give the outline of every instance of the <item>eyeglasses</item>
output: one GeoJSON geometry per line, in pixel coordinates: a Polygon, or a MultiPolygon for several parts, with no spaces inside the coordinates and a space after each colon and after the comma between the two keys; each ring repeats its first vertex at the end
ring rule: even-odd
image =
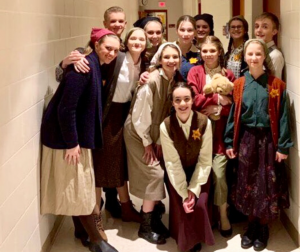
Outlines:
{"type": "Polygon", "coordinates": [[[230,26],[230,29],[233,30],[238,29],[236,30],[240,30],[244,27],[240,25],[236,26],[230,26]]]}

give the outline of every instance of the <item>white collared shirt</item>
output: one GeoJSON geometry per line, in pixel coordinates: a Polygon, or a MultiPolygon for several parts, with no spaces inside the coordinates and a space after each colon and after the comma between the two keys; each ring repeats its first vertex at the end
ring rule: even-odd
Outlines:
{"type": "Polygon", "coordinates": [[[131,56],[129,52],[126,52],[126,54],[120,70],[114,95],[113,98],[113,102],[124,103],[125,103],[132,100],[133,93],[136,86],[136,83],[139,79],[141,60],[135,65],[131,56]]]}
{"type": "Polygon", "coordinates": [[[282,73],[284,65],[285,64],[283,56],[280,50],[278,49],[273,40],[266,44],[268,48],[268,49],[272,47],[273,47],[271,53],[270,51],[269,55],[272,61],[274,68],[275,72],[274,74],[277,78],[282,79],[282,73]]]}
{"type": "Polygon", "coordinates": [[[180,128],[181,127],[186,138],[187,139],[189,138],[190,130],[191,125],[192,117],[194,113],[195,112],[191,111],[190,115],[187,121],[184,124],[177,116],[176,114],[176,118],[177,118],[180,128]]]}

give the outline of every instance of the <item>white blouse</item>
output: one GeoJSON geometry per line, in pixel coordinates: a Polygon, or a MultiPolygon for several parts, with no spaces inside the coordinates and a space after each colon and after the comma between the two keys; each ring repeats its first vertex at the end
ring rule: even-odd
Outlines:
{"type": "Polygon", "coordinates": [[[132,100],[133,93],[136,86],[136,83],[139,79],[141,60],[135,65],[131,56],[129,52],[126,52],[126,54],[120,70],[114,95],[113,98],[113,102],[124,103],[125,103],[132,100]]]}

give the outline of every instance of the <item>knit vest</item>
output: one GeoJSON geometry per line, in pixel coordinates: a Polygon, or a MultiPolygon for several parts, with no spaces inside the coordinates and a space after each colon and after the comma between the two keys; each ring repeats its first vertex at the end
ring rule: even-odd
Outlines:
{"type": "MultiPolygon", "coordinates": [[[[282,95],[287,85],[280,79],[273,76],[268,76],[268,88],[269,98],[268,107],[273,141],[276,148],[278,147],[279,128],[280,112],[280,108],[282,95]]],[[[235,103],[234,120],[234,129],[233,148],[236,152],[238,149],[238,143],[240,130],[241,118],[242,99],[245,82],[245,77],[241,77],[234,82],[233,98],[235,103]]]]}
{"type": "Polygon", "coordinates": [[[206,130],[207,122],[207,117],[199,112],[194,111],[192,119],[189,138],[187,140],[182,129],[179,124],[175,113],[172,113],[172,115],[164,120],[165,125],[168,133],[171,139],[173,140],[175,149],[177,150],[181,160],[182,166],[186,173],[187,177],[187,181],[190,181],[192,175],[194,171],[195,166],[197,163],[200,150],[202,143],[202,136],[206,130]]]}

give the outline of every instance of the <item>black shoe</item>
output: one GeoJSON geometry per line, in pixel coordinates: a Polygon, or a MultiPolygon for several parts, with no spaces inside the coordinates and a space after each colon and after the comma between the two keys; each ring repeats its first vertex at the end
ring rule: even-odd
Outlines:
{"type": "Polygon", "coordinates": [[[223,235],[224,238],[228,238],[232,236],[233,230],[231,225],[230,229],[226,230],[222,230],[221,228],[221,224],[219,224],[219,231],[222,237],[223,235]]]}
{"type": "Polygon", "coordinates": [[[248,225],[247,231],[245,233],[242,237],[241,243],[241,247],[245,249],[249,248],[253,246],[253,243],[256,238],[258,227],[258,223],[255,221],[251,222],[248,225]]]}
{"type": "Polygon", "coordinates": [[[160,213],[160,214],[164,214],[166,212],[165,205],[161,202],[163,201],[158,201],[157,205],[156,203],[155,206],[154,211],[156,211],[160,213]]]}
{"type": "Polygon", "coordinates": [[[84,247],[88,247],[90,245],[89,238],[85,236],[80,236],[82,235],[75,232],[74,233],[75,238],[79,239],[84,247]]]}
{"type": "Polygon", "coordinates": [[[255,240],[253,244],[253,247],[255,251],[261,251],[265,249],[267,245],[269,237],[269,230],[268,225],[260,225],[259,228],[258,232],[258,236],[255,240]]]}
{"type": "Polygon", "coordinates": [[[153,218],[155,218],[154,214],[153,213],[154,211],[147,213],[145,213],[141,210],[142,221],[139,228],[138,235],[139,237],[144,239],[151,243],[156,244],[165,244],[166,242],[165,237],[160,234],[156,233],[153,228],[153,218]]]}
{"type": "Polygon", "coordinates": [[[201,251],[202,247],[201,243],[196,244],[191,250],[190,248],[190,252],[197,252],[201,251]]]}
{"type": "Polygon", "coordinates": [[[111,214],[113,218],[121,218],[122,214],[121,207],[120,203],[117,197],[117,195],[113,190],[112,193],[110,188],[109,191],[106,192],[106,196],[105,209],[111,214]]]}
{"type": "Polygon", "coordinates": [[[170,237],[170,232],[166,226],[163,223],[161,219],[162,219],[162,214],[156,209],[154,209],[153,214],[154,215],[153,222],[153,228],[155,232],[161,235],[166,239],[170,237]]]}
{"type": "Polygon", "coordinates": [[[89,246],[89,250],[92,252],[118,252],[118,250],[117,250],[112,246],[108,243],[103,240],[102,241],[95,243],[91,242],[89,246]]]}

